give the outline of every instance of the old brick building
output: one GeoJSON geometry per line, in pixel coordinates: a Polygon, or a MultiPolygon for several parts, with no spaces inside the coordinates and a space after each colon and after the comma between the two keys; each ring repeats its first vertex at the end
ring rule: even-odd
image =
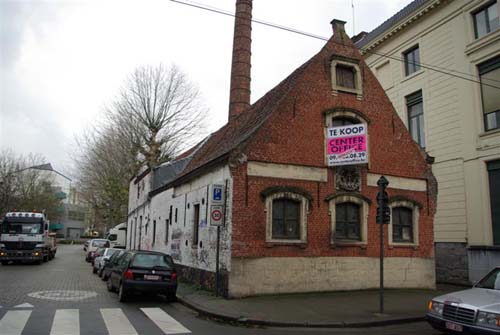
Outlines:
{"type": "Polygon", "coordinates": [[[129,248],[154,249],[171,253],[185,278],[207,286],[213,286],[216,254],[217,228],[210,224],[213,201],[213,184],[225,186],[225,213],[221,236],[220,264],[225,295],[232,297],[273,293],[360,289],[377,287],[379,244],[376,208],[377,181],[382,174],[390,181],[388,189],[392,211],[391,223],[385,226],[386,287],[434,287],[433,223],[437,186],[424,154],[411,137],[376,79],[344,30],[344,21],[332,20],[333,36],[319,52],[254,104],[250,105],[250,86],[251,0],[237,0],[229,119],[228,123],[175,161],[144,173],[131,181],[129,209],[129,248]]]}

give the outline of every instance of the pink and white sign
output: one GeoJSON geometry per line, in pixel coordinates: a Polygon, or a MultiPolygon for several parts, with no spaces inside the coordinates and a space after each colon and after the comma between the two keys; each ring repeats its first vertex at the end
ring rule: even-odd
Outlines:
{"type": "Polygon", "coordinates": [[[326,138],[328,166],[346,165],[363,164],[368,163],[367,138],[366,124],[355,124],[344,126],[327,128],[327,134],[326,138]]]}

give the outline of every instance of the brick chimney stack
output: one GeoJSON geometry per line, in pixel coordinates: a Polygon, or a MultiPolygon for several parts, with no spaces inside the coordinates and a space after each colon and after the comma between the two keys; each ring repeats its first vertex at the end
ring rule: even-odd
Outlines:
{"type": "Polygon", "coordinates": [[[250,97],[251,91],[250,87],[251,77],[251,30],[252,8],[252,0],[236,0],[236,6],[233,45],[230,89],[229,122],[239,115],[250,106],[250,97]]]}

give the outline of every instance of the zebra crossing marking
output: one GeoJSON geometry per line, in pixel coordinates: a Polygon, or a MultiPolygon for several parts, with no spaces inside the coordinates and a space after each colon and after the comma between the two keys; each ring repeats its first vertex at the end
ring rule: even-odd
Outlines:
{"type": "Polygon", "coordinates": [[[121,309],[122,308],[101,308],[100,311],[105,323],[107,329],[110,335],[138,335],[137,332],[121,309]]]}
{"type": "Polygon", "coordinates": [[[51,330],[50,335],[80,335],[79,309],[58,309],[55,314],[51,330]]]}
{"type": "Polygon", "coordinates": [[[8,311],[0,321],[0,334],[5,335],[21,335],[22,332],[32,312],[31,310],[26,311],[24,310],[17,310],[15,311],[8,311]]]}
{"type": "MultiPolygon", "coordinates": [[[[133,326],[121,308],[101,308],[100,313],[105,325],[108,335],[139,335],[138,331],[133,326]]],[[[80,309],[57,309],[54,315],[50,331],[50,335],[80,335],[80,309]]],[[[185,327],[162,309],[158,307],[154,308],[139,308],[151,322],[152,321],[164,334],[187,334],[192,332],[185,327]]],[[[0,335],[21,335],[32,313],[32,310],[8,310],[0,320],[0,335]]]]}
{"type": "Polygon", "coordinates": [[[24,304],[20,304],[13,307],[14,308],[33,308],[34,306],[32,304],[28,303],[22,303],[24,304]]]}
{"type": "Polygon", "coordinates": [[[140,308],[141,311],[151,320],[166,334],[182,334],[191,333],[191,331],[186,328],[180,323],[160,308],[140,308]]]}

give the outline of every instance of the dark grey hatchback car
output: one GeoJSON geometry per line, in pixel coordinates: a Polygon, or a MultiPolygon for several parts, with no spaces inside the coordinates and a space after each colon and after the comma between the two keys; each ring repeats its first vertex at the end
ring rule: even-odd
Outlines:
{"type": "Polygon", "coordinates": [[[138,293],[149,294],[160,294],[165,295],[168,301],[175,301],[177,288],[177,275],[174,263],[172,259],[169,255],[163,253],[150,251],[125,251],[117,260],[111,269],[107,287],[109,291],[118,291],[119,299],[122,302],[127,301],[131,295],[138,293]]]}

